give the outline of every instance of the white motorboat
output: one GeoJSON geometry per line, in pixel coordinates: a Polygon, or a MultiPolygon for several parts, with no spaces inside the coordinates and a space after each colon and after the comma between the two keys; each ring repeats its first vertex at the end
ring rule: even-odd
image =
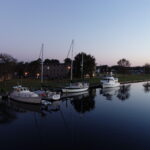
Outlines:
{"type": "Polygon", "coordinates": [[[100,83],[103,89],[104,88],[108,88],[119,87],[120,85],[119,81],[118,83],[118,78],[114,78],[113,76],[104,76],[104,78],[103,76],[100,82],[100,83]]]}
{"type": "Polygon", "coordinates": [[[73,85],[73,83],[66,87],[62,89],[62,92],[67,93],[81,92],[86,91],[89,89],[89,85],[87,83],[83,83],[79,82],[80,83],[74,83],[73,85]]]}
{"type": "Polygon", "coordinates": [[[28,88],[20,86],[15,86],[14,88],[13,86],[13,91],[10,95],[10,98],[16,101],[27,103],[39,104],[41,103],[41,99],[38,94],[35,93],[30,91],[29,90],[28,88]]]}

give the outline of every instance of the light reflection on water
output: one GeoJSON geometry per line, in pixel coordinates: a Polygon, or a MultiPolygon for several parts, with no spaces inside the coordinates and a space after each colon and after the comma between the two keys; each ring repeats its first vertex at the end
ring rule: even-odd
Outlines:
{"type": "Polygon", "coordinates": [[[121,88],[107,89],[95,89],[81,95],[70,95],[69,97],[62,100],[53,102],[50,106],[46,107],[37,105],[32,105],[19,103],[9,100],[1,101],[0,106],[0,144],[2,149],[23,149],[65,149],[87,149],[117,150],[132,149],[149,150],[150,146],[149,142],[150,136],[150,97],[150,91],[143,86],[143,83],[136,83],[129,85],[121,86],[121,88]]]}

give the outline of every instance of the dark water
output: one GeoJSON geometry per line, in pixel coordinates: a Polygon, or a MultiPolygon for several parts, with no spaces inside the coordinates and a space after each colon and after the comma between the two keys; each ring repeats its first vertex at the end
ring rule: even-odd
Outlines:
{"type": "Polygon", "coordinates": [[[3,150],[28,150],[33,149],[37,150],[54,149],[74,149],[97,150],[150,150],[150,90],[143,87],[143,83],[138,83],[134,84],[128,85],[120,88],[111,90],[111,89],[102,91],[101,89],[96,89],[82,95],[78,95],[74,97],[55,102],[51,105],[47,107],[35,106],[9,101],[1,101],[0,106],[0,149],[3,150]]]}

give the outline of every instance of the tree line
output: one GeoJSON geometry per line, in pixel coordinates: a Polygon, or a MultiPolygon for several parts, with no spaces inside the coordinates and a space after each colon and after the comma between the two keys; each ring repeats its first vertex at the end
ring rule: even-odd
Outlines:
{"type": "MultiPolygon", "coordinates": [[[[16,61],[18,60],[8,54],[6,54],[2,53],[4,54],[0,54],[0,78],[4,77],[3,78],[3,80],[6,80],[10,74],[11,75],[12,75],[19,78],[26,77],[35,78],[41,71],[41,62],[42,60],[40,58],[36,60],[34,60],[30,62],[16,61]]],[[[83,71],[84,75],[88,74],[91,78],[96,68],[96,61],[94,57],[85,53],[80,53],[76,55],[73,61],[73,67],[74,77],[81,77],[81,73],[82,55],[84,59],[84,66],[83,71]]],[[[67,69],[71,69],[71,59],[69,58],[64,59],[64,63],[60,63],[60,61],[56,59],[48,59],[48,58],[43,61],[44,66],[59,65],[65,65],[67,69]]]]}
{"type": "Polygon", "coordinates": [[[122,74],[128,74],[133,72],[134,73],[142,73],[149,74],[150,72],[150,64],[148,63],[144,64],[146,65],[140,66],[131,67],[131,65],[130,61],[124,58],[122,59],[121,59],[116,63],[118,64],[113,66],[103,65],[99,66],[101,70],[101,73],[104,73],[114,71],[117,73],[122,74]]]}
{"type": "MultiPolygon", "coordinates": [[[[18,60],[8,54],[1,53],[0,56],[0,81],[2,77],[4,81],[5,80],[9,78],[9,76],[14,76],[18,78],[27,77],[34,78],[38,75],[36,74],[41,72],[41,59],[34,60],[30,62],[16,61],[18,60]]],[[[89,54],[83,53],[79,53],[74,57],[73,64],[73,71],[74,77],[81,78],[87,76],[92,77],[96,70],[96,62],[95,57],[89,54]],[[84,59],[83,64],[84,67],[82,68],[82,59],[84,59]],[[83,68],[83,76],[82,74],[82,70],[83,68]]],[[[124,58],[122,59],[120,59],[117,63],[117,65],[109,67],[108,65],[100,65],[101,73],[104,73],[109,72],[114,70],[118,72],[116,73],[129,73],[129,70],[131,70],[131,65],[130,61],[124,58]]],[[[48,58],[44,60],[44,66],[59,65],[65,65],[67,69],[71,70],[71,59],[69,58],[64,59],[64,63],[60,63],[60,61],[56,59],[48,59],[48,58]]],[[[150,64],[148,63],[147,62],[144,66],[134,67],[135,68],[140,71],[141,67],[144,71],[144,73],[150,73],[150,64]]]]}

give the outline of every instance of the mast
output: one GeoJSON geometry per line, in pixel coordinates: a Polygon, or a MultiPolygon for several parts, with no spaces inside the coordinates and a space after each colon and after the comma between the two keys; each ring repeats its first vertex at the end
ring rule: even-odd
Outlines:
{"type": "Polygon", "coordinates": [[[83,61],[84,63],[83,57],[83,53],[82,51],[82,56],[81,69],[81,77],[83,81],[83,61]]]}
{"type": "Polygon", "coordinates": [[[71,45],[71,50],[70,48],[71,52],[71,76],[70,79],[72,83],[73,77],[73,52],[74,40],[72,40],[71,45]]]}
{"type": "Polygon", "coordinates": [[[41,83],[43,83],[43,54],[44,48],[44,44],[42,42],[41,51],[41,83]]]}

